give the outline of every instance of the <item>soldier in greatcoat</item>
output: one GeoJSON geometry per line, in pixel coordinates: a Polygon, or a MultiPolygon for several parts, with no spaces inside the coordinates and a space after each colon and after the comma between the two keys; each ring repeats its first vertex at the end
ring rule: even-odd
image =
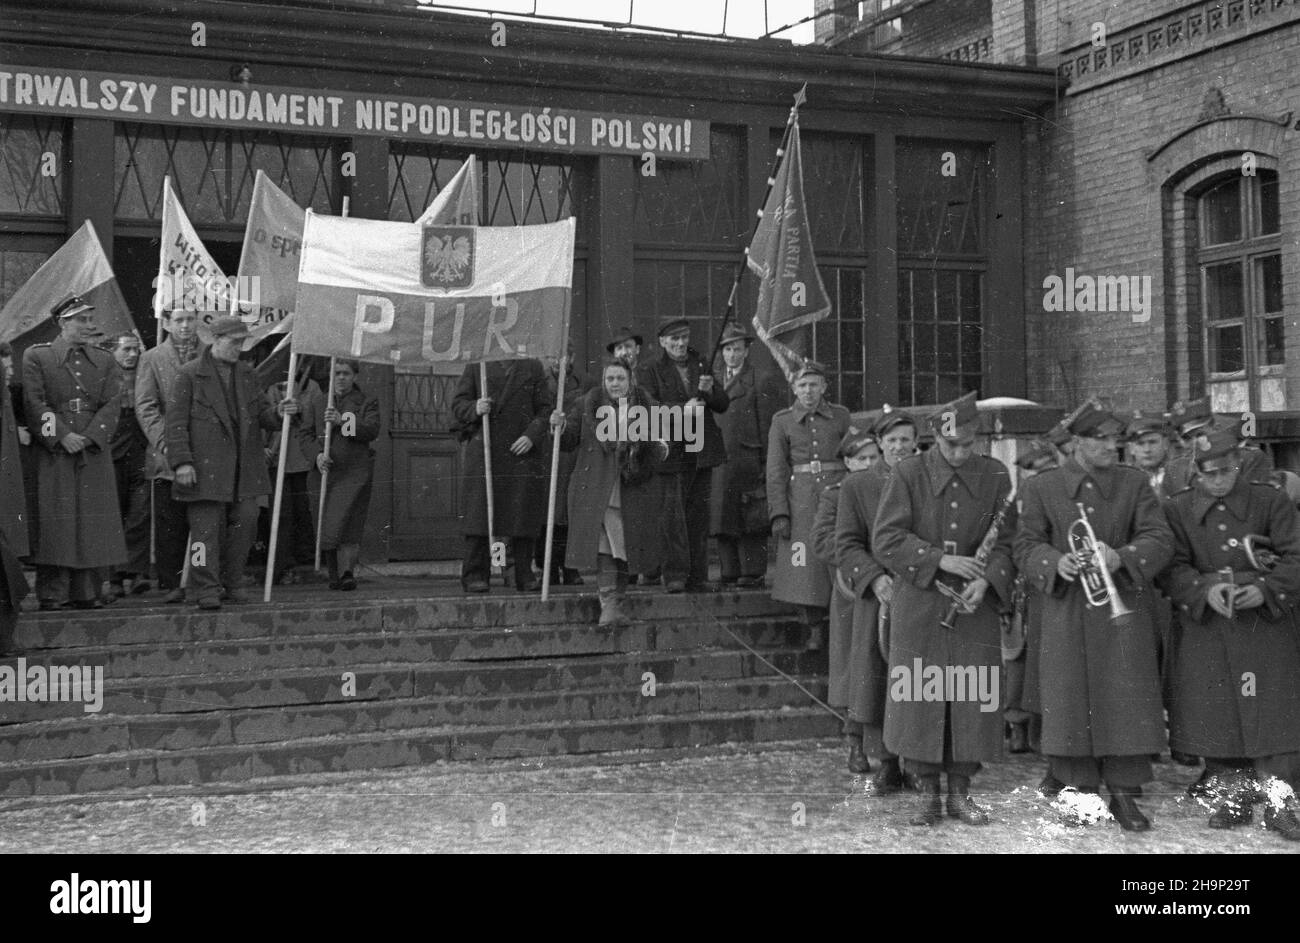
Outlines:
{"type": "Polygon", "coordinates": [[[764,584],[768,560],[767,540],[770,527],[767,508],[765,465],[768,434],[774,414],[790,399],[782,386],[761,375],[747,358],[753,337],[737,324],[726,327],[720,343],[724,365],[722,381],[730,405],[717,419],[728,461],[715,467],[712,487],[710,533],[716,538],[722,586],[755,587],[764,584]]]}
{"type": "Polygon", "coordinates": [[[825,401],[826,369],[811,360],[799,369],[790,380],[796,403],[774,415],[769,433],[766,467],[767,499],[772,536],[778,540],[772,598],[800,606],[803,620],[809,629],[808,649],[821,650],[832,585],[831,569],[816,558],[809,543],[821,491],[841,480],[847,469],[837,456],[839,444],[850,425],[850,413],[845,407],[825,401]]]}
{"type": "Polygon", "coordinates": [[[33,559],[37,566],[37,593],[42,609],[56,609],[70,603],[74,608],[101,608],[100,589],[102,570],[125,563],[127,555],[116,498],[116,487],[110,443],[119,419],[122,375],[112,356],[88,343],[94,331],[93,307],[74,294],[51,309],[62,333],[53,343],[30,346],[24,355],[23,368],[26,415],[32,437],[40,446],[37,467],[38,502],[41,509],[39,540],[33,559]]]}
{"type": "Polygon", "coordinates": [[[490,362],[486,365],[487,389],[480,389],[480,367],[476,364],[465,367],[452,402],[452,412],[464,441],[461,522],[465,545],[461,580],[466,593],[488,592],[492,564],[489,540],[483,438],[483,417],[488,415],[491,452],[494,514],[492,538],[506,541],[513,561],[515,589],[529,593],[541,586],[531,572],[534,539],[546,520],[549,466],[541,459],[554,398],[548,391],[543,364],[535,359],[490,362]]]}
{"type": "Polygon", "coordinates": [[[1196,474],[1196,455],[1198,442],[1217,429],[1232,429],[1238,434],[1242,455],[1241,474],[1249,481],[1268,481],[1275,468],[1268,454],[1254,445],[1246,443],[1242,423],[1231,416],[1217,416],[1212,412],[1209,396],[1177,403],[1170,408],[1169,419],[1177,429],[1183,446],[1182,454],[1170,460],[1164,483],[1164,494],[1170,495],[1190,485],[1196,474]]]}
{"type": "Polygon", "coordinates": [[[1209,820],[1210,828],[1227,828],[1250,823],[1257,790],[1270,799],[1265,810],[1265,825],[1291,841],[1300,841],[1293,791],[1300,768],[1300,632],[1293,607],[1300,598],[1300,520],[1293,505],[1275,485],[1247,481],[1241,474],[1241,449],[1230,429],[1213,432],[1197,457],[1196,483],[1172,496],[1163,506],[1174,536],[1174,557],[1160,580],[1180,612],[1171,670],[1170,740],[1172,748],[1203,757],[1213,780],[1207,796],[1217,807],[1209,820]],[[1246,538],[1271,550],[1272,558],[1247,553],[1246,538]]]}
{"type": "Polygon", "coordinates": [[[1011,492],[1011,477],[1001,461],[974,453],[978,415],[973,392],[942,407],[930,420],[937,444],[927,453],[901,461],[886,484],[874,525],[874,554],[895,576],[891,609],[889,661],[890,691],[884,731],[886,744],[916,777],[920,798],[912,825],[935,825],[943,818],[939,774],[947,774],[947,815],[974,826],[988,823],[988,813],[970,798],[969,783],[983,762],[1000,758],[1003,744],[1000,696],[1001,649],[999,613],[1009,608],[1012,581],[1011,544],[1016,513],[1006,502],[1011,492]],[[943,624],[955,601],[938,588],[942,583],[962,599],[949,626],[943,624]],[[986,557],[980,560],[980,549],[991,530],[994,536],[986,557]]]}
{"type": "MultiPolygon", "coordinates": [[[[880,461],[879,443],[869,428],[852,425],[840,443],[839,454],[849,472],[844,479],[822,491],[812,530],[811,543],[814,554],[832,570],[834,583],[829,607],[828,686],[827,702],[832,707],[846,710],[849,705],[854,593],[839,567],[836,534],[836,525],[841,486],[856,476],[867,472],[880,461]]],[[[842,733],[850,747],[849,766],[851,772],[860,773],[870,771],[862,747],[862,725],[845,717],[842,733]]]]}
{"type": "Polygon", "coordinates": [[[882,763],[870,782],[872,794],[883,795],[897,792],[905,786],[899,758],[883,744],[883,730],[888,690],[889,606],[893,590],[893,578],[873,553],[873,527],[885,485],[899,462],[916,454],[917,433],[916,420],[904,410],[890,409],[887,404],[872,430],[882,446],[882,460],[863,473],[850,474],[841,485],[836,522],[836,541],[841,574],[854,592],[849,662],[848,719],[862,732],[856,752],[851,744],[850,769],[854,772],[867,772],[866,753],[875,751],[882,763]]]}
{"type": "Polygon", "coordinates": [[[1156,633],[1151,614],[1151,582],[1172,556],[1172,536],[1145,473],[1118,463],[1118,441],[1124,425],[1106,411],[1091,405],[1080,411],[1069,427],[1072,434],[1071,458],[1059,467],[1026,482],[1015,548],[1017,566],[1043,598],[1039,688],[1042,712],[1042,752],[1049,758],[1049,771],[1056,781],[1094,793],[1104,780],[1112,797],[1110,809],[1125,830],[1140,831],[1151,826],[1135,802],[1143,784],[1151,779],[1151,756],[1163,752],[1164,732],[1156,633]],[[1094,533],[1097,547],[1117,589],[1118,603],[1130,613],[1114,620],[1110,603],[1089,607],[1069,532],[1082,533],[1080,504],[1094,533]]]}

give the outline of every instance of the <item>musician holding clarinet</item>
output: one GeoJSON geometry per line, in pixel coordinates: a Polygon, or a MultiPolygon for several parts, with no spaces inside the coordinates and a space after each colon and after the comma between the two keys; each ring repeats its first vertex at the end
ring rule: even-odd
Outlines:
{"type": "Polygon", "coordinates": [[[1276,485],[1247,480],[1237,434],[1227,429],[1210,433],[1196,453],[1194,482],[1170,497],[1164,507],[1174,538],[1174,558],[1160,582],[1179,609],[1171,667],[1170,748],[1205,757],[1208,784],[1203,793],[1214,810],[1208,823],[1211,828],[1226,829],[1251,823],[1255,800],[1265,798],[1265,827],[1290,841],[1300,841],[1300,827],[1293,793],[1283,783],[1294,785],[1300,770],[1300,649],[1294,605],[1300,598],[1300,520],[1293,505],[1276,485]]]}
{"type": "Polygon", "coordinates": [[[901,460],[885,485],[872,531],[873,556],[894,575],[889,648],[889,694],[885,710],[884,736],[886,748],[903,758],[905,767],[915,778],[920,794],[912,825],[937,825],[945,815],[940,793],[940,774],[947,775],[947,815],[972,825],[986,825],[989,815],[969,796],[970,781],[983,762],[1002,756],[1002,719],[997,698],[978,697],[972,679],[991,679],[1000,686],[1001,652],[999,611],[1009,606],[1013,574],[1010,557],[1015,514],[1009,473],[1000,461],[974,453],[978,417],[974,392],[942,407],[930,420],[937,446],[924,454],[901,460]],[[943,684],[923,685],[914,677],[918,671],[929,681],[941,677],[943,684]]]}
{"type": "Polygon", "coordinates": [[[1024,485],[1015,548],[1016,567],[1042,596],[1039,684],[1042,719],[1042,753],[1049,758],[1049,780],[1095,794],[1104,780],[1111,795],[1110,811],[1126,831],[1146,831],[1151,824],[1134,801],[1152,775],[1150,756],[1163,752],[1165,736],[1156,635],[1151,613],[1152,581],[1172,557],[1172,536],[1145,472],[1118,463],[1118,441],[1124,424],[1091,402],[1073,414],[1067,427],[1073,439],[1069,457],[1060,467],[1038,475],[1024,485]]]}

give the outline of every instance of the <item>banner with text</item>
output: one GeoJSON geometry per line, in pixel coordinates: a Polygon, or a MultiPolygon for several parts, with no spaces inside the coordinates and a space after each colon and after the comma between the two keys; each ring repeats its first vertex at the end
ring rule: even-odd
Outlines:
{"type": "Polygon", "coordinates": [[[0,110],[119,120],[368,136],[573,153],[651,154],[664,159],[699,160],[709,159],[709,122],[692,119],[607,112],[590,112],[557,107],[451,101],[410,96],[257,85],[242,87],[229,82],[180,79],[94,71],[0,66],[0,110]]]}
{"type": "Polygon", "coordinates": [[[265,337],[289,331],[297,293],[301,245],[305,223],[305,211],[276,185],[259,169],[256,176],[239,266],[240,284],[258,285],[256,311],[243,314],[253,331],[243,348],[248,351],[265,337]]]}
{"type": "Polygon", "coordinates": [[[296,352],[425,369],[436,374],[459,375],[470,362],[561,356],[570,303],[575,226],[572,218],[551,224],[516,227],[438,226],[320,216],[308,211],[303,243],[297,310],[291,344],[296,352]]]}

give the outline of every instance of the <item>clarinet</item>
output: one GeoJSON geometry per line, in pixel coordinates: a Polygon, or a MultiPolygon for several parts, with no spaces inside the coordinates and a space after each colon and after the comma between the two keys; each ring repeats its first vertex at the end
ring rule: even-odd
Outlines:
{"type": "MultiPolygon", "coordinates": [[[[1002,503],[975,554],[974,558],[981,568],[986,566],[988,559],[996,545],[998,535],[1014,502],[1016,492],[1012,491],[1002,503]]],[[[960,614],[968,614],[974,610],[968,607],[962,595],[974,580],[966,582],[961,591],[955,590],[941,582],[936,584],[940,591],[951,599],[949,610],[940,625],[944,628],[950,630],[954,628],[956,618],[960,614]]]]}

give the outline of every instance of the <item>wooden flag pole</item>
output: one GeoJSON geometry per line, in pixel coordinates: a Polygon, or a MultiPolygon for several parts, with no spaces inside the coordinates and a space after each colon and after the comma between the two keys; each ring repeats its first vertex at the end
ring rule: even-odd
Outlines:
{"type": "MultiPolygon", "coordinates": [[[[315,559],[314,567],[317,572],[321,571],[322,559],[322,528],[326,502],[329,472],[328,466],[322,473],[316,525],[315,559]]],[[[334,388],[334,374],[337,361],[336,357],[330,357],[326,412],[333,409],[335,393],[334,388]]],[[[331,447],[333,423],[326,419],[323,449],[323,454],[328,458],[331,447]]],[[[344,196],[341,217],[348,218],[350,197],[344,196]]]]}
{"type": "MultiPolygon", "coordinates": [[[[550,577],[552,571],[553,537],[555,524],[561,432],[557,426],[552,432],[552,450],[548,505],[548,515],[545,542],[541,598],[543,602],[548,601],[550,577]]],[[[557,384],[556,411],[563,411],[565,376],[568,358],[566,348],[565,353],[561,356],[557,384]]],[[[567,325],[563,336],[567,345],[567,325]]]]}
{"type": "MultiPolygon", "coordinates": [[[[281,434],[271,521],[271,530],[268,548],[263,602],[270,602],[274,575],[280,518],[283,496],[284,477],[288,450],[291,415],[285,413],[282,418],[281,434]]],[[[297,364],[297,350],[291,346],[290,350],[286,386],[288,392],[292,391],[297,364]]]]}
{"type": "MultiPolygon", "coordinates": [[[[483,444],[487,510],[487,520],[489,559],[489,576],[493,567],[492,558],[494,551],[494,501],[492,471],[490,428],[490,410],[482,415],[483,444]]],[[[486,362],[481,360],[479,364],[480,390],[480,398],[486,397],[488,392],[488,380],[486,362]]]]}

